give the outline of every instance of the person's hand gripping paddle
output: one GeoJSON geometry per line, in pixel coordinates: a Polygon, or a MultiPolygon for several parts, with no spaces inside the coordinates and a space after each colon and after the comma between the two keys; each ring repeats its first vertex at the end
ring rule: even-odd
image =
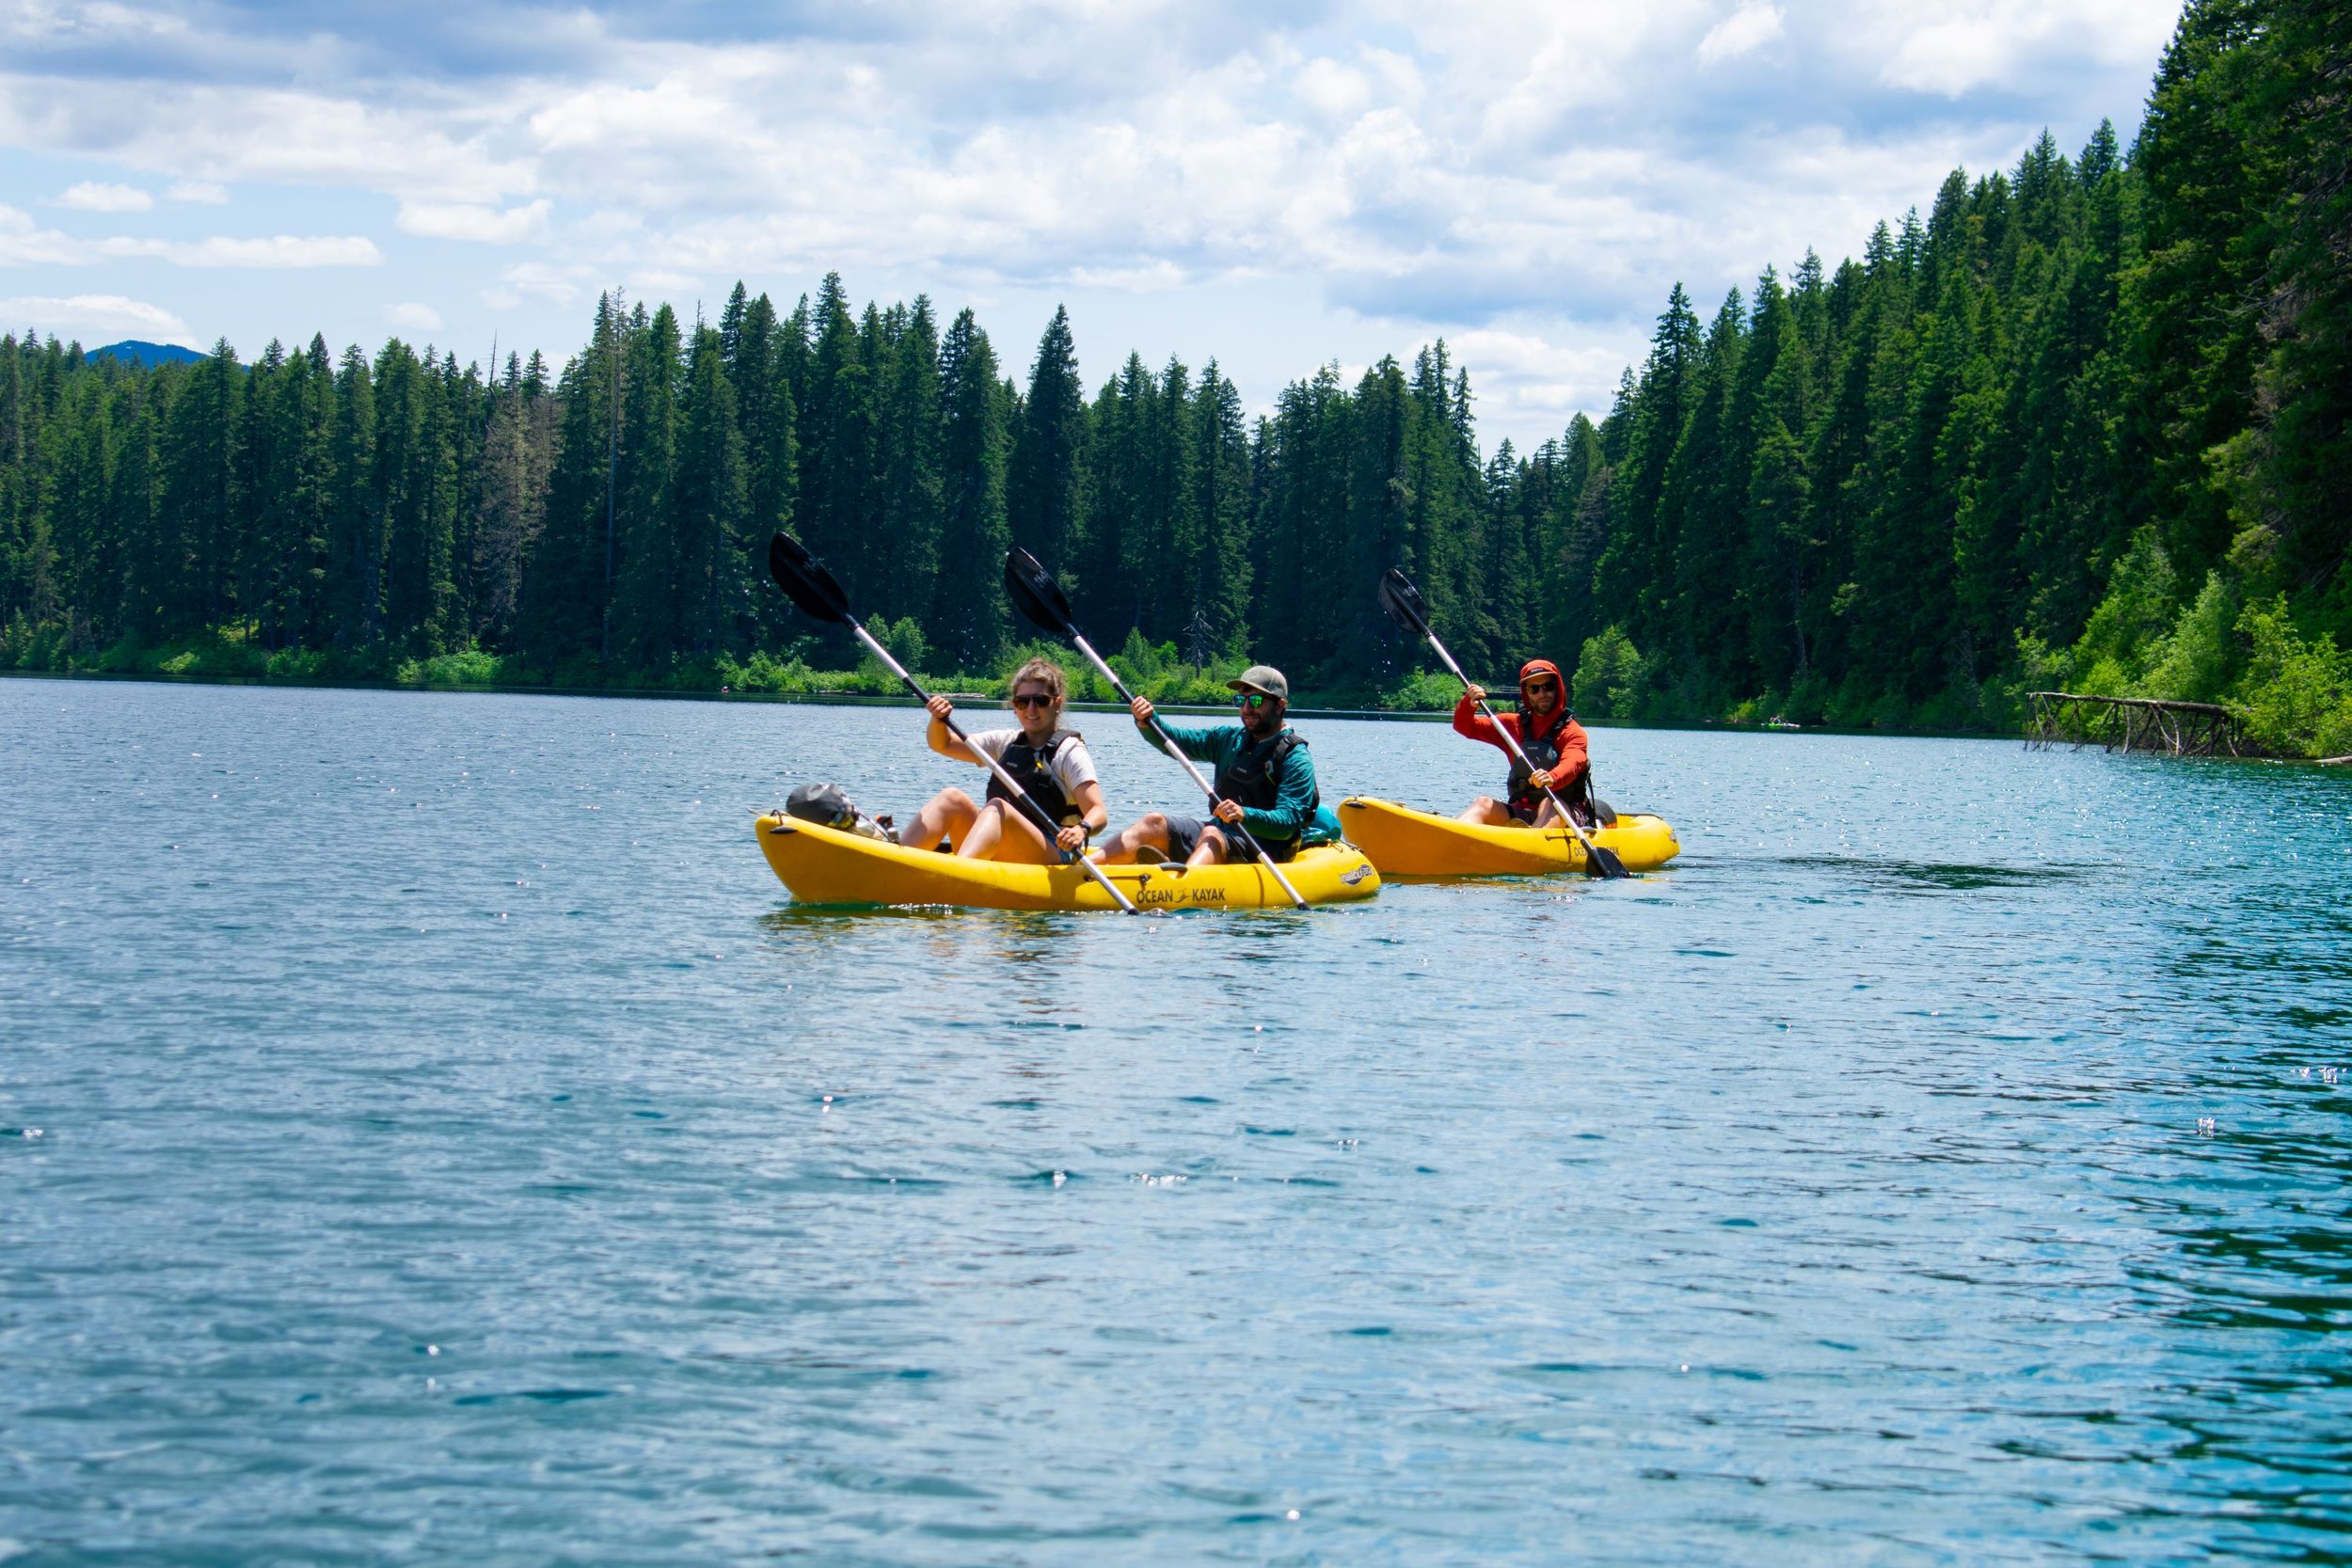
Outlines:
{"type": "MultiPolygon", "coordinates": [[[[1426,609],[1417,589],[1398,569],[1391,568],[1384,577],[1377,591],[1383,610],[1405,630],[1427,641],[1448,670],[1470,690],[1472,684],[1429,625],[1426,609]]],[[[1544,788],[1563,822],[1572,832],[1585,851],[1586,874],[1606,879],[1623,879],[1631,875],[1614,851],[1597,845],[1577,821],[1557,791],[1548,784],[1544,788]]],[[[1510,730],[1495,721],[1495,730],[1502,736],[1511,757],[1533,771],[1533,765],[1510,730]]],[[[1490,721],[1496,721],[1492,707],[1482,697],[1479,705],[1490,721]]]]}
{"type": "MultiPolygon", "coordinates": [[[[1014,603],[1025,616],[1042,630],[1070,641],[1125,701],[1132,705],[1136,696],[1078,630],[1072,618],[1068,600],[1054,578],[1030,553],[1016,546],[1008,551],[1004,579],[1014,603]]],[[[1218,825],[1240,835],[1298,909],[1311,907],[1247,828],[1238,820],[1218,825]]],[[[1177,759],[1213,804],[1221,801],[1213,784],[1168,737],[1155,715],[1151,723],[1166,753],[1177,759]]]]}
{"type": "MultiPolygon", "coordinates": [[[[849,610],[846,593],[832,574],[794,539],[780,531],[772,535],[769,550],[769,568],[779,586],[798,608],[818,621],[844,626],[921,702],[928,705],[930,696],[849,610]]],[[[950,733],[985,764],[1009,795],[1041,828],[1050,845],[1059,830],[1000,764],[969,745],[963,731],[951,721],[943,721],[950,733]]],[[[1094,861],[1080,853],[1074,859],[1125,913],[1141,912],[1094,861]]]]}

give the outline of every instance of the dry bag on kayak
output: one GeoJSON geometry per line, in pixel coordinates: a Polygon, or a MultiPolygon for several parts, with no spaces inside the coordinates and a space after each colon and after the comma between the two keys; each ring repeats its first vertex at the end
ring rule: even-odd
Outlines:
{"type": "Polygon", "coordinates": [[[801,820],[882,841],[897,842],[886,825],[859,812],[842,788],[834,783],[818,782],[797,785],[790,793],[785,808],[787,815],[801,820]]]}

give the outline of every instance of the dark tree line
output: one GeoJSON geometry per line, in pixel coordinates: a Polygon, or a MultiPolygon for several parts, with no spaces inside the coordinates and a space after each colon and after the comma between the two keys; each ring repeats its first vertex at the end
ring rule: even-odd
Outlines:
{"type": "Polygon", "coordinates": [[[930,300],[856,309],[837,275],[785,312],[739,285],[715,325],[609,296],[561,372],[514,356],[488,375],[434,350],[309,347],[145,370],[27,336],[0,340],[0,662],[59,666],[206,637],[323,656],[330,673],[478,648],[562,684],[691,683],[757,649],[845,665],[850,646],[793,617],[760,571],[768,531],[792,527],[936,670],[985,671],[1017,638],[993,565],[1016,539],[1060,571],[1098,641],[1168,645],[1192,664],[1261,657],[1326,692],[1391,690],[1417,658],[1380,620],[1370,587],[1393,563],[1416,576],[1456,650],[1492,671],[1541,651],[1576,667],[1579,703],[1595,716],[1696,718],[1772,711],[1854,722],[1997,723],[2030,682],[2270,704],[2281,744],[2318,744],[2345,698],[2352,611],[2345,404],[2352,392],[2344,12],[2313,0],[2195,0],[2163,56],[2139,135],[2127,150],[2106,125],[2071,159],[2046,135],[2006,173],[1963,174],[1834,270],[1812,256],[1702,312],[1678,285],[1610,411],[1529,451],[1480,450],[1470,377],[1440,342],[1345,381],[1333,367],[1294,384],[1253,423],[1217,364],[1124,362],[1089,395],[1068,316],[1057,310],[1025,369],[1005,366],[968,309],[942,327],[930,300]]]}
{"type": "Polygon", "coordinates": [[[2192,0],[2161,60],[2140,133],[2127,153],[2107,125],[2071,161],[2044,135],[2008,173],[1947,179],[1927,213],[1878,230],[1861,257],[1828,272],[1809,254],[1787,280],[1771,271],[1705,319],[1678,287],[1599,433],[1599,457],[1564,538],[1557,645],[1586,650],[1586,705],[1677,717],[1783,707],[1804,720],[1955,724],[2004,720],[2019,688],[2034,683],[2238,704],[2275,746],[2352,749],[2352,576],[2342,570],[2352,537],[2352,192],[2346,100],[2352,11],[2316,0],[2192,0]]]}

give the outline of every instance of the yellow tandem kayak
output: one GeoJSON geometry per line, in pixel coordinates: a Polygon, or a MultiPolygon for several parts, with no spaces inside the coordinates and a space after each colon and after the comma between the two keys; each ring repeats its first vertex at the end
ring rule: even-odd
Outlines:
{"type": "MultiPolygon", "coordinates": [[[[1581,845],[1566,828],[1492,827],[1464,823],[1386,800],[1358,797],[1343,800],[1339,810],[1344,832],[1384,874],[1391,876],[1535,875],[1583,870],[1586,857],[1581,845]]],[[[1655,815],[1622,813],[1614,826],[1596,829],[1591,835],[1597,845],[1614,851],[1631,872],[1663,866],[1680,851],[1672,825],[1655,815]]]]}
{"type": "MultiPolygon", "coordinates": [[[[1031,866],[962,859],[930,850],[904,847],[772,814],[757,818],[757,838],[772,868],[798,902],[820,905],[953,905],[1018,910],[1114,910],[1109,895],[1079,866],[1031,866]]],[[[1290,899],[1263,867],[1249,864],[1168,869],[1155,863],[1102,868],[1139,909],[1159,911],[1290,908],[1290,899]]],[[[1370,898],[1379,891],[1380,876],[1365,854],[1345,844],[1307,848],[1281,868],[1310,904],[1370,898]]]]}

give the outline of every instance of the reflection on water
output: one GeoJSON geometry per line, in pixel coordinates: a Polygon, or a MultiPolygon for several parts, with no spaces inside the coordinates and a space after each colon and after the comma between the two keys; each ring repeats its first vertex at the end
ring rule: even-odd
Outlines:
{"type": "Polygon", "coordinates": [[[1830,856],[1797,856],[1783,863],[1793,869],[1818,870],[1896,891],[1963,892],[1992,888],[2014,888],[2099,874],[2103,868],[2047,863],[2019,866],[1955,863],[1932,863],[1830,856]]]}
{"type": "MultiPolygon", "coordinates": [[[[762,863],[743,810],[825,776],[870,810],[906,810],[952,777],[908,712],[0,681],[0,1561],[731,1561],[775,1554],[866,1563],[2344,1560],[2352,1534],[2351,1241],[2342,1131],[2352,1105],[2352,780],[2305,771],[2038,752],[2001,743],[1596,731],[1612,800],[1670,816],[1689,851],[1667,875],[1393,885],[1364,906],[1216,917],[795,910],[762,863]]],[[[1310,724],[1328,785],[1440,807],[1493,787],[1492,754],[1431,725],[1310,724]]],[[[1183,777],[1109,723],[1094,745],[1115,816],[1184,803],[1183,777]]]]}

